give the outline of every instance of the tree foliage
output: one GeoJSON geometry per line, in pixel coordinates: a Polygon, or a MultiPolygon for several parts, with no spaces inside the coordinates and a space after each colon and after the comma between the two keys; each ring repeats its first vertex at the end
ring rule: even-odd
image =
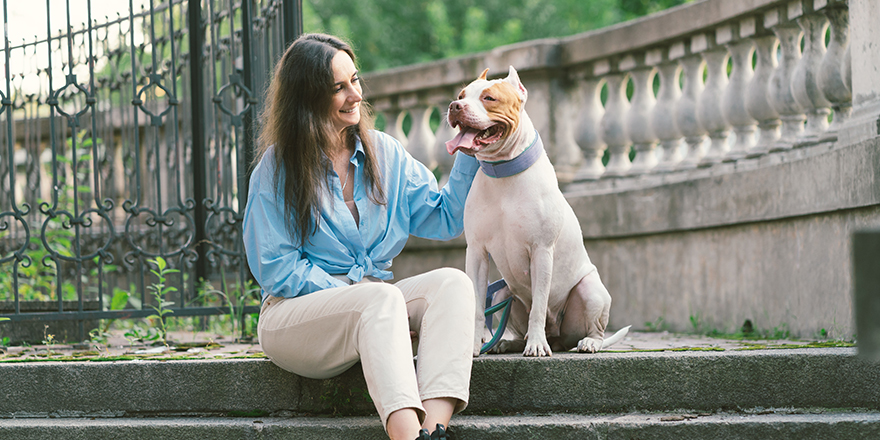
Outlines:
{"type": "Polygon", "coordinates": [[[351,41],[358,55],[362,71],[373,71],[397,66],[453,57],[486,50],[508,44],[535,39],[562,37],[607,26],[684,3],[692,0],[485,0],[478,2],[471,0],[308,0],[303,3],[305,32],[325,32],[341,36],[351,41]]]}

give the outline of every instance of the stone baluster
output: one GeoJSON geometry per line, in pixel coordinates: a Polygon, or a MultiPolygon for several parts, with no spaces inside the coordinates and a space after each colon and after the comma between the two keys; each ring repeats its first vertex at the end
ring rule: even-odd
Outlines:
{"type": "Polygon", "coordinates": [[[412,156],[430,169],[436,168],[435,149],[435,143],[436,139],[434,134],[430,127],[430,116],[434,108],[414,94],[409,94],[400,98],[400,106],[408,110],[411,117],[412,124],[409,134],[406,148],[412,156]]]}
{"type": "Polygon", "coordinates": [[[792,77],[792,92],[797,102],[805,111],[807,118],[805,130],[797,139],[795,146],[803,146],[818,143],[820,137],[828,128],[828,118],[831,113],[831,103],[826,99],[818,81],[820,66],[826,52],[824,41],[829,20],[823,14],[813,11],[813,2],[808,0],[806,4],[801,0],[788,3],[788,18],[796,20],[803,33],[803,52],[792,77]]]}
{"type": "Polygon", "coordinates": [[[724,161],[734,161],[744,158],[754,143],[754,135],[757,123],[747,112],[745,96],[753,76],[752,57],[754,50],[754,44],[749,38],[742,38],[742,30],[749,34],[754,34],[755,18],[751,17],[739,22],[719,27],[716,31],[716,40],[718,44],[725,44],[730,54],[732,66],[728,80],[728,85],[724,92],[722,100],[722,112],[725,119],[733,128],[735,135],[735,143],[724,157],[724,161]]]}
{"type": "Polygon", "coordinates": [[[749,37],[753,40],[755,49],[755,60],[754,73],[748,85],[745,97],[745,106],[750,116],[758,121],[758,140],[747,153],[747,157],[755,157],[765,154],[771,150],[779,138],[780,134],[780,123],[779,115],[773,106],[770,91],[770,83],[777,65],[777,56],[778,40],[774,34],[763,26],[765,21],[758,19],[755,23],[755,29],[740,26],[740,37],[749,37]]]}
{"type": "Polygon", "coordinates": [[[396,98],[385,97],[377,100],[373,103],[373,107],[382,114],[385,120],[385,125],[383,131],[395,138],[405,147],[407,146],[407,139],[403,129],[403,120],[405,115],[397,102],[396,98]]]}
{"type": "Polygon", "coordinates": [[[678,126],[685,138],[688,148],[687,156],[679,163],[678,169],[688,169],[695,168],[702,158],[705,152],[704,142],[706,138],[706,131],[702,126],[697,115],[698,101],[703,91],[703,58],[698,54],[691,53],[690,45],[680,42],[670,46],[670,58],[680,60],[684,76],[683,92],[675,107],[675,116],[678,126]]]}
{"type": "Polygon", "coordinates": [[[651,125],[655,134],[659,140],[662,150],[661,162],[654,168],[654,172],[666,172],[674,170],[683,157],[681,152],[682,136],[674,117],[676,104],[681,97],[681,90],[679,82],[681,71],[680,65],[676,62],[670,60],[668,49],[657,49],[649,51],[646,55],[646,63],[654,65],[659,75],[660,83],[651,119],[651,125]]]}
{"type": "Polygon", "coordinates": [[[700,53],[706,64],[707,73],[703,91],[698,101],[698,118],[702,127],[708,132],[711,142],[709,149],[700,161],[698,166],[709,166],[721,162],[729,149],[728,140],[730,127],[726,121],[722,112],[722,98],[728,83],[726,68],[729,55],[727,49],[723,46],[716,44],[714,33],[695,35],[691,41],[691,50],[700,53]]]}
{"type": "Polygon", "coordinates": [[[594,180],[599,179],[605,171],[602,159],[606,146],[601,137],[602,133],[600,123],[605,111],[601,103],[601,92],[602,78],[594,75],[594,71],[590,70],[583,72],[573,72],[573,79],[577,85],[574,91],[578,99],[574,100],[578,103],[574,116],[576,120],[573,131],[574,139],[583,154],[584,161],[575,176],[575,181],[594,180]]]}
{"type": "Polygon", "coordinates": [[[658,162],[655,152],[656,145],[658,140],[651,126],[651,120],[652,112],[656,102],[653,92],[654,67],[644,64],[645,57],[643,53],[637,56],[629,55],[623,58],[619,65],[621,71],[628,71],[633,81],[633,92],[630,102],[630,107],[626,115],[626,130],[633,145],[635,155],[628,174],[635,175],[646,173],[656,166],[658,162]]]}
{"type": "Polygon", "coordinates": [[[434,103],[439,110],[440,116],[440,122],[435,135],[435,141],[433,149],[436,163],[440,170],[442,176],[440,184],[444,184],[454,163],[454,157],[447,152],[445,143],[455,138],[459,131],[451,127],[448,123],[446,117],[451,100],[459,90],[445,90],[439,91],[428,101],[434,103]]]}
{"type": "Polygon", "coordinates": [[[833,117],[831,125],[819,139],[823,142],[837,140],[837,132],[852,112],[852,94],[846,83],[844,67],[844,61],[849,49],[849,15],[845,0],[814,0],[814,9],[823,11],[830,23],[830,40],[818,72],[818,81],[825,96],[830,102],[833,110],[833,117]]]}
{"type": "Polygon", "coordinates": [[[805,116],[801,107],[795,99],[792,90],[792,78],[800,56],[800,43],[801,30],[797,23],[785,20],[785,8],[781,9],[772,9],[765,13],[764,17],[765,27],[771,28],[779,41],[781,53],[778,65],[771,78],[770,89],[771,103],[780,116],[782,128],[780,137],[770,150],[777,151],[791,149],[798,138],[803,133],[805,116]]]}
{"type": "Polygon", "coordinates": [[[610,155],[603,177],[620,177],[626,175],[632,165],[629,159],[630,141],[626,128],[626,116],[629,105],[626,95],[626,88],[628,75],[617,70],[612,71],[610,60],[602,60],[595,70],[600,75],[606,73],[605,79],[607,84],[607,97],[605,105],[605,112],[601,120],[602,139],[607,146],[610,155]]]}

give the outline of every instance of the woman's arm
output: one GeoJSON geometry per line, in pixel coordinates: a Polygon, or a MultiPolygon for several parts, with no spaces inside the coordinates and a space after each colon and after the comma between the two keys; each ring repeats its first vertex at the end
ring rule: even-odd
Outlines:
{"type": "Polygon", "coordinates": [[[444,187],[438,191],[436,180],[429,169],[408,154],[405,155],[408,181],[407,196],[410,212],[410,233],[418,237],[441,240],[448,240],[459,236],[463,230],[463,214],[466,199],[474,177],[479,168],[477,161],[472,157],[458,152],[448,181],[444,187]]]}

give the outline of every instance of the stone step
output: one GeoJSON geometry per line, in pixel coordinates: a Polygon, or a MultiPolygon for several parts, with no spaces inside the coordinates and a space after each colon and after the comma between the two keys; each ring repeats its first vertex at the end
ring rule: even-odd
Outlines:
{"type": "MultiPolygon", "coordinates": [[[[626,440],[644,438],[655,440],[769,439],[786,440],[816,439],[831,440],[873,439],[880,438],[880,411],[799,411],[789,410],[760,413],[722,412],[710,414],[663,413],[630,413],[618,415],[590,415],[568,414],[493,416],[456,416],[453,420],[454,431],[461,440],[530,439],[626,440]]],[[[11,419],[0,422],[0,438],[22,440],[41,439],[92,440],[99,439],[128,440],[161,439],[165,440],[216,439],[286,439],[309,440],[362,439],[387,439],[377,417],[324,418],[306,417],[284,418],[272,417],[250,418],[180,417],[148,418],[73,418],[11,419]]]]}
{"type": "MultiPolygon", "coordinates": [[[[516,355],[484,355],[474,361],[470,405],[464,414],[489,415],[530,412],[600,414],[674,410],[678,409],[709,412],[755,408],[855,408],[880,409],[880,365],[868,363],[857,357],[854,348],[814,348],[742,351],[604,352],[591,355],[571,353],[556,354],[551,358],[526,358],[516,355]]],[[[296,414],[370,416],[376,412],[368,396],[359,365],[336,378],[325,380],[306,379],[283,371],[264,358],[228,360],[0,363],[0,424],[10,417],[109,417],[202,415],[221,416],[296,414]]]]}

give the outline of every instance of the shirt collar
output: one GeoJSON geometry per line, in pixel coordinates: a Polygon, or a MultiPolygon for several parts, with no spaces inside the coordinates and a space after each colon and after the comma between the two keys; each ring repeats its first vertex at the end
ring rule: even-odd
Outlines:
{"type": "Polygon", "coordinates": [[[350,161],[359,167],[363,162],[365,157],[365,151],[362,143],[360,137],[355,137],[355,150],[353,155],[350,161]]]}

